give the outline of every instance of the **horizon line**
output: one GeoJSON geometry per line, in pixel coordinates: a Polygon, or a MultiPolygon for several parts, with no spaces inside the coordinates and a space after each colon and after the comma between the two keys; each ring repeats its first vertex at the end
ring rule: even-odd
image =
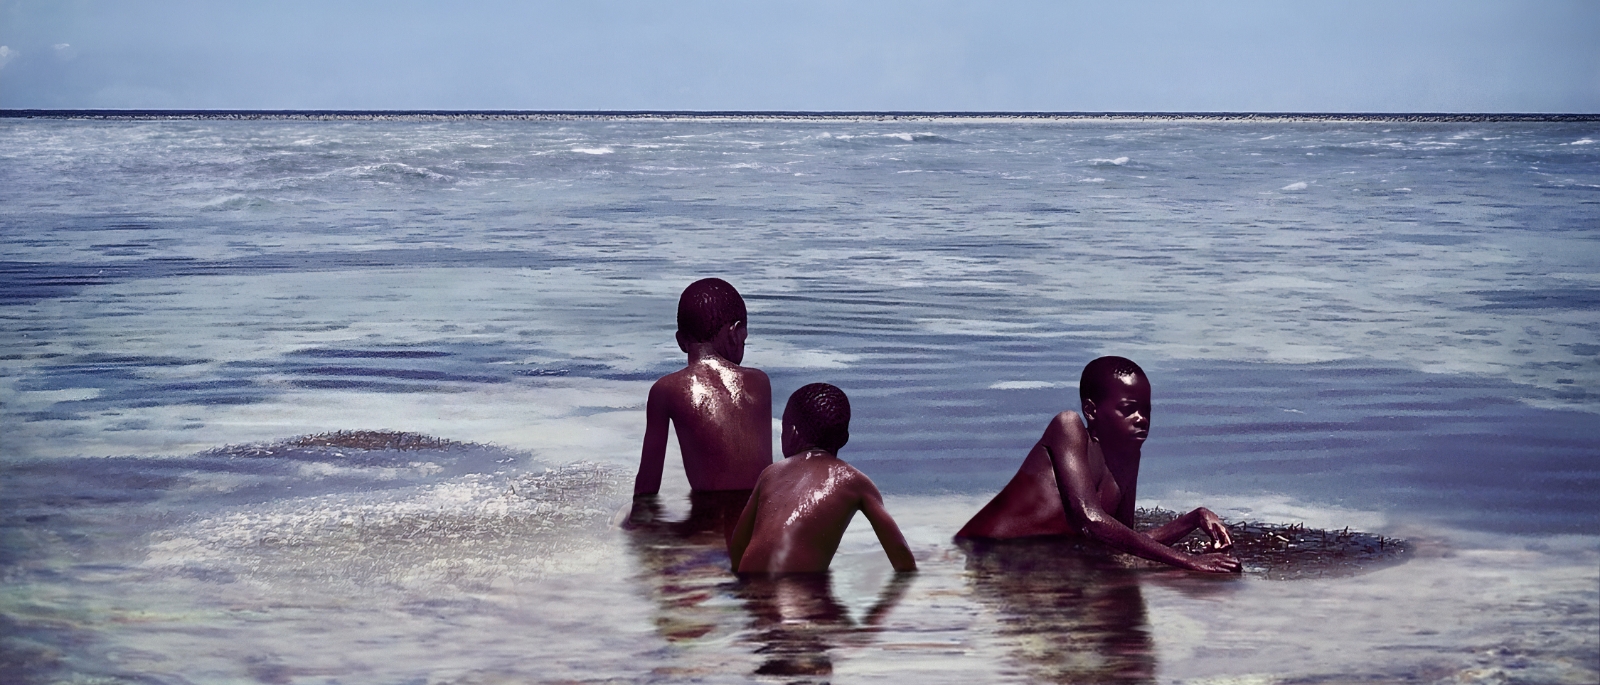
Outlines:
{"type": "Polygon", "coordinates": [[[1028,111],[717,110],[550,110],[478,109],[456,110],[424,109],[190,109],[112,108],[80,109],[0,108],[0,118],[101,119],[151,120],[197,118],[282,119],[403,118],[460,118],[554,120],[611,119],[744,119],[907,120],[952,119],[956,120],[1015,119],[1053,121],[1089,120],[1333,121],[1409,123],[1549,122],[1554,123],[1600,122],[1600,113],[1482,112],[1256,112],[1222,111],[1209,112],[1157,111],[1148,112],[1028,111]]]}

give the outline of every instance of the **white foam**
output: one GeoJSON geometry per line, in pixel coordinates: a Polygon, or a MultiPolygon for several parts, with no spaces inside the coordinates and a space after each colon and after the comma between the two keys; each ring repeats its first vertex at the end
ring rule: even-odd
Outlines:
{"type": "Polygon", "coordinates": [[[1295,182],[1281,188],[1280,190],[1287,191],[1297,191],[1306,190],[1309,185],[1305,182],[1295,182]]]}
{"type": "Polygon", "coordinates": [[[1596,140],[1589,138],[1584,138],[1565,144],[1566,145],[1578,146],[1595,144],[1596,140]]]}
{"type": "Polygon", "coordinates": [[[624,475],[619,469],[574,462],[533,476],[474,474],[424,486],[374,494],[346,493],[284,500],[217,513],[157,534],[143,565],[147,568],[196,569],[230,573],[292,586],[306,567],[324,567],[322,578],[360,585],[388,582],[425,587],[466,581],[479,586],[501,575],[526,580],[573,567],[570,554],[586,546],[578,532],[603,530],[620,500],[624,475]]]}
{"type": "Polygon", "coordinates": [[[385,162],[383,163],[348,167],[338,172],[346,175],[361,178],[406,177],[420,178],[435,181],[452,181],[452,177],[427,168],[398,162],[385,162]]]}
{"type": "MultiPolygon", "coordinates": [[[[1026,336],[1028,332],[1040,329],[1039,322],[1022,322],[998,320],[942,318],[925,318],[916,320],[917,324],[927,331],[942,334],[1005,336],[1026,336]]],[[[1055,334],[1046,333],[1049,337],[1055,334]]]]}
{"type": "Polygon", "coordinates": [[[1068,387],[1073,388],[1077,388],[1077,383],[1040,381],[1034,380],[1026,380],[1022,381],[1003,381],[994,383],[987,387],[991,389],[1009,390],[1055,388],[1063,388],[1068,387]]]}
{"type": "Polygon", "coordinates": [[[53,390],[37,390],[23,391],[11,396],[11,411],[25,410],[29,408],[42,408],[58,402],[69,402],[90,400],[99,397],[103,392],[98,388],[66,388],[53,390]]]}
{"type": "Polygon", "coordinates": [[[785,342],[768,340],[755,344],[756,349],[747,351],[746,364],[758,368],[819,369],[834,369],[845,368],[859,361],[861,355],[837,351],[799,348],[785,342]]]}
{"type": "Polygon", "coordinates": [[[605,155],[614,153],[614,149],[610,147],[576,147],[571,149],[572,152],[593,155],[605,155]]]}

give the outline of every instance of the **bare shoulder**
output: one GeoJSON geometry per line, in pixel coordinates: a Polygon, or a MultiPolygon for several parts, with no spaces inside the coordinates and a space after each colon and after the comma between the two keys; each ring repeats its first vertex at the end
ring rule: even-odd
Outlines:
{"type": "Polygon", "coordinates": [[[868,477],[854,466],[836,457],[822,459],[786,458],[766,467],[761,476],[762,481],[768,478],[780,479],[805,478],[814,483],[830,481],[829,487],[839,492],[877,493],[876,485],[868,477]]]}
{"type": "Polygon", "coordinates": [[[1059,413],[1052,418],[1044,433],[1044,440],[1064,437],[1076,439],[1087,435],[1083,422],[1076,412],[1068,410],[1059,413]]]}
{"type": "Polygon", "coordinates": [[[667,417],[674,418],[681,416],[690,406],[690,387],[691,377],[687,368],[666,375],[660,378],[652,385],[647,397],[647,411],[659,413],[667,417]]]}
{"type": "Polygon", "coordinates": [[[765,372],[755,367],[743,366],[738,366],[737,368],[741,378],[748,382],[756,382],[764,385],[770,387],[770,380],[765,372]]]}
{"type": "Polygon", "coordinates": [[[685,385],[688,381],[691,375],[692,367],[686,367],[667,374],[661,377],[653,384],[652,389],[661,388],[668,388],[685,385]]]}
{"type": "Polygon", "coordinates": [[[874,482],[862,472],[851,464],[839,460],[837,464],[843,467],[836,472],[841,479],[852,490],[863,496],[869,496],[880,497],[879,492],[874,482]]]}
{"type": "Polygon", "coordinates": [[[1051,423],[1051,427],[1071,427],[1082,428],[1083,424],[1082,420],[1076,412],[1071,410],[1066,410],[1059,413],[1052,418],[1051,423]]]}
{"type": "Polygon", "coordinates": [[[661,395],[680,395],[686,393],[691,375],[691,368],[686,368],[661,376],[652,386],[650,392],[651,399],[661,395]]]}
{"type": "Polygon", "coordinates": [[[774,478],[779,478],[796,466],[796,462],[788,457],[774,462],[764,468],[761,472],[758,478],[758,487],[760,487],[760,483],[774,478]]]}

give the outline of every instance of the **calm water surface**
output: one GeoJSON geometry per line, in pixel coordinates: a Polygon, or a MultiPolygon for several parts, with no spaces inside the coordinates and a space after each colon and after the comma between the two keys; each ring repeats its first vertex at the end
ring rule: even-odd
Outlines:
{"type": "MultiPolygon", "coordinates": [[[[24,682],[375,683],[866,681],[890,677],[928,682],[1593,682],[1600,673],[1600,336],[1600,130],[1591,124],[852,122],[123,121],[0,120],[0,574],[0,669],[24,682]],[[857,415],[845,456],[881,484],[923,570],[897,579],[865,526],[852,529],[829,579],[737,582],[715,540],[680,528],[626,534],[611,524],[632,482],[649,382],[683,363],[672,338],[676,293],[706,274],[732,280],[751,305],[749,363],[770,372],[778,401],[805,382],[831,381],[850,393],[857,415]],[[1140,490],[1142,504],[1212,507],[1227,517],[1365,530],[1412,540],[1406,562],[1353,575],[1285,581],[1110,567],[1045,549],[963,550],[948,537],[1004,482],[1053,413],[1075,406],[1077,370],[1099,354],[1130,355],[1151,372],[1156,412],[1140,490]],[[354,428],[413,431],[466,443],[406,451],[281,446],[291,436],[354,428]]],[[[663,499],[675,517],[688,515],[680,470],[663,499]]]]}

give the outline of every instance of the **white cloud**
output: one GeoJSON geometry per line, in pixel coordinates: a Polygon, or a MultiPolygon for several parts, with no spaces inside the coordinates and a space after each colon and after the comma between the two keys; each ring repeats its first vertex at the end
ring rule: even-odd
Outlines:
{"type": "Polygon", "coordinates": [[[5,64],[20,53],[11,49],[7,46],[0,45],[0,68],[4,68],[5,64]]]}

